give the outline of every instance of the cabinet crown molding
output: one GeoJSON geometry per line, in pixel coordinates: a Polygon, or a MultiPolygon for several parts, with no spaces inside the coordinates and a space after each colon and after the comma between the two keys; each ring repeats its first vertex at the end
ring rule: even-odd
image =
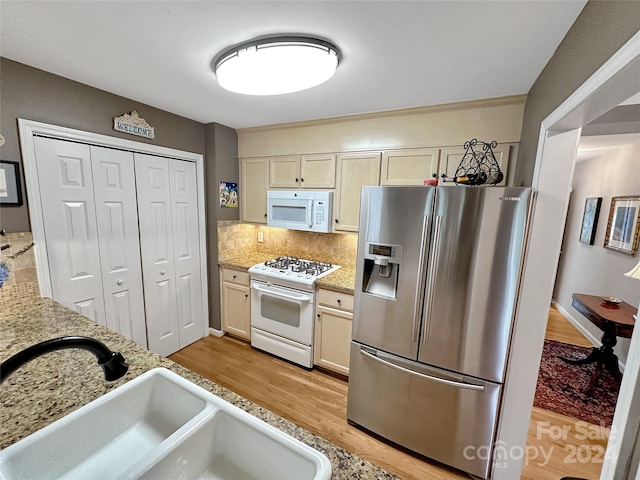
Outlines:
{"type": "Polygon", "coordinates": [[[279,130],[290,128],[307,127],[332,124],[362,120],[387,118],[391,117],[416,115],[440,112],[517,104],[526,104],[527,94],[508,96],[441,104],[383,111],[334,117],[312,120],[277,124],[237,129],[238,134],[279,130]]]}

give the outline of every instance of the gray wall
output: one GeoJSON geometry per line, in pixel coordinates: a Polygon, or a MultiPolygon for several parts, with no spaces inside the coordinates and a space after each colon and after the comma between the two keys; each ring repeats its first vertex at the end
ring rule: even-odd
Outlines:
{"type": "MultiPolygon", "coordinates": [[[[219,124],[204,125],[198,122],[37,69],[0,57],[0,132],[6,137],[6,143],[0,150],[0,159],[21,162],[21,157],[17,124],[17,119],[21,118],[152,144],[205,155],[207,231],[209,274],[210,326],[220,329],[219,284],[217,257],[217,219],[238,219],[238,209],[220,209],[218,203],[218,185],[221,180],[238,182],[239,174],[237,156],[237,136],[235,130],[219,124]],[[113,117],[135,110],[154,127],[156,138],[152,140],[117,132],[112,129],[113,117]]],[[[18,232],[31,231],[26,204],[21,207],[0,207],[0,226],[8,232],[18,232]]],[[[22,174],[22,192],[26,202],[24,179],[22,174]]]]}
{"type": "MultiPolygon", "coordinates": [[[[7,142],[0,150],[0,159],[21,162],[21,157],[17,124],[17,119],[22,118],[142,142],[203,154],[205,153],[204,124],[122,97],[37,69],[0,57],[0,130],[7,142]],[[156,138],[152,140],[113,131],[113,117],[135,110],[154,127],[156,138]]],[[[20,232],[31,231],[26,203],[21,207],[0,207],[0,225],[8,232],[20,232]]],[[[23,192],[24,197],[24,178],[22,174],[23,192]]]]}
{"type": "MultiPolygon", "coordinates": [[[[603,296],[616,296],[635,306],[640,303],[640,291],[638,281],[624,276],[638,261],[638,257],[622,253],[603,247],[605,238],[610,205],[612,196],[640,195],[640,186],[636,175],[620,175],[619,172],[632,172],[637,170],[640,153],[640,142],[611,150],[596,157],[576,164],[573,187],[565,229],[562,251],[553,297],[557,304],[568,313],[596,339],[600,340],[602,332],[571,306],[573,293],[582,293],[603,296]],[[579,243],[585,201],[586,197],[602,197],[602,206],[597,224],[594,245],[579,243]]],[[[630,340],[620,338],[615,348],[620,360],[625,364],[630,340]]]]}
{"type": "MultiPolygon", "coordinates": [[[[205,125],[205,147],[209,161],[206,166],[207,224],[209,299],[210,305],[220,306],[220,282],[218,264],[218,249],[217,220],[239,220],[239,208],[220,208],[219,203],[219,182],[224,181],[238,183],[239,179],[238,146],[236,130],[216,123],[205,125]]],[[[221,330],[220,308],[210,308],[210,326],[216,329],[221,330]]]]}
{"type": "Polygon", "coordinates": [[[514,185],[523,186],[531,186],[541,122],[565,100],[636,33],[640,30],[640,1],[602,0],[590,0],[587,4],[530,90],[526,104],[514,185]]]}

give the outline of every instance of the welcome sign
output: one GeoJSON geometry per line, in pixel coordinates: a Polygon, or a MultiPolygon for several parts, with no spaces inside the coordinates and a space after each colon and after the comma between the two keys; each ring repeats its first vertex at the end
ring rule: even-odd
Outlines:
{"type": "Polygon", "coordinates": [[[133,110],[130,114],[126,114],[126,113],[119,117],[114,117],[114,130],[130,134],[153,139],[155,138],[154,128],[149,125],[146,120],[140,117],[137,111],[133,110]]]}

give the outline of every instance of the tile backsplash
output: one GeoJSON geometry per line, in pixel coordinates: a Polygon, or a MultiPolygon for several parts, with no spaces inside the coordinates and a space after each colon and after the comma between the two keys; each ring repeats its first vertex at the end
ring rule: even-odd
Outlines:
{"type": "Polygon", "coordinates": [[[38,284],[34,252],[33,248],[28,248],[33,242],[33,238],[31,232],[21,232],[19,233],[8,233],[4,236],[0,237],[0,245],[10,245],[10,247],[0,252],[0,263],[4,264],[8,271],[8,275],[0,288],[0,306],[19,299],[32,298],[40,297],[39,285],[38,284]],[[21,253],[24,248],[26,250],[21,253]]]}
{"type": "Polygon", "coordinates": [[[258,225],[240,223],[236,221],[218,221],[218,246],[220,259],[225,259],[241,255],[245,252],[249,253],[258,252],[271,253],[275,255],[287,255],[327,262],[345,266],[355,266],[357,245],[357,234],[351,234],[315,233],[275,228],[258,225]],[[258,242],[258,232],[263,234],[263,243],[258,242]]]}

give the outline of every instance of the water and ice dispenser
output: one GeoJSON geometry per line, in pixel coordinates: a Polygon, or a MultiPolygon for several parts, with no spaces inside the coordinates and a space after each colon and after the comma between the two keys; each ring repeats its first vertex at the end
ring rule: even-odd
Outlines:
{"type": "Polygon", "coordinates": [[[399,245],[368,242],[365,244],[364,263],[364,269],[362,291],[369,294],[389,299],[396,300],[396,295],[399,269],[401,261],[402,247],[399,245]]]}

